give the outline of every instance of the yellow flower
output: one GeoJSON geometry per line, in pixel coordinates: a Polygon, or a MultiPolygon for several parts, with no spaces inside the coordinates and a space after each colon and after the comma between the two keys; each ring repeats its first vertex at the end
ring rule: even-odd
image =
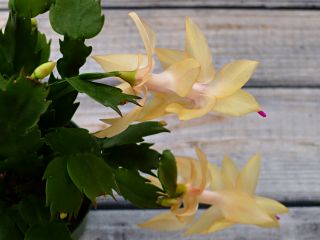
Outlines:
{"type": "Polygon", "coordinates": [[[133,122],[150,120],[161,117],[168,114],[177,114],[181,120],[187,120],[203,116],[209,112],[213,111],[238,116],[245,114],[249,112],[256,111],[265,116],[264,112],[260,110],[260,106],[256,101],[253,96],[241,89],[243,85],[247,82],[253,73],[258,63],[254,61],[244,60],[235,61],[223,67],[220,71],[216,73],[212,61],[212,57],[205,37],[197,26],[191,19],[187,18],[186,29],[187,34],[186,41],[186,48],[184,52],[175,50],[161,49],[157,50],[158,57],[166,70],[160,73],[152,73],[154,63],[152,57],[155,46],[155,35],[151,28],[142,20],[138,16],[137,14],[132,12],[129,15],[135,23],[138,29],[144,44],[146,51],[146,55],[138,54],[130,54],[99,56],[93,58],[107,71],[120,71],[121,77],[127,81],[117,86],[126,93],[139,95],[144,91],[154,93],[150,101],[146,101],[139,107],[135,108],[123,118],[107,119],[101,120],[111,126],[95,134],[99,137],[110,137],[115,135],[126,129],[133,122]]]}
{"type": "MultiPolygon", "coordinates": [[[[279,227],[279,219],[278,214],[287,213],[288,209],[280,203],[274,200],[254,195],[260,170],[260,156],[256,155],[251,158],[240,172],[230,158],[225,157],[221,169],[213,165],[208,164],[207,158],[201,150],[197,148],[196,152],[200,162],[188,157],[176,157],[178,172],[178,182],[180,187],[184,187],[184,194],[176,199],[167,199],[163,200],[164,206],[171,206],[170,211],[161,214],[141,224],[141,227],[154,230],[167,231],[175,231],[187,228],[186,235],[212,233],[229,227],[237,223],[244,224],[251,224],[263,227],[279,227]],[[208,209],[195,221],[194,220],[199,203],[208,204],[213,206],[208,209]],[[211,187],[211,189],[206,188],[211,187]]],[[[161,188],[161,184],[157,178],[151,177],[151,183],[161,188]]]]}
{"type": "Polygon", "coordinates": [[[145,47],[146,55],[140,54],[118,54],[94,56],[93,57],[102,67],[105,71],[116,71],[120,73],[120,77],[127,82],[117,86],[126,92],[130,90],[130,85],[136,93],[141,92],[141,88],[144,84],[151,92],[153,88],[157,88],[158,92],[174,91],[183,96],[187,94],[195,81],[200,70],[200,66],[197,61],[191,58],[181,59],[183,60],[173,63],[165,72],[158,74],[153,74],[152,72],[154,64],[153,58],[152,58],[155,47],[156,41],[155,33],[148,24],[141,19],[139,17],[135,12],[131,12],[129,15],[135,23],[145,47]],[[152,79],[156,79],[151,82],[160,82],[160,86],[151,83],[149,86],[148,82],[152,79]],[[186,84],[180,84],[182,80],[186,84]],[[129,74],[133,72],[135,74],[129,74]]]}
{"type": "MultiPolygon", "coordinates": [[[[156,39],[155,34],[148,24],[141,20],[137,14],[133,12],[129,13],[130,18],[131,17],[135,24],[143,41],[146,52],[146,55],[142,54],[121,54],[103,55],[93,56],[94,60],[98,62],[104,70],[111,72],[112,71],[117,71],[122,73],[124,80],[128,82],[134,87],[136,87],[135,90],[139,91],[139,86],[142,86],[147,80],[148,82],[149,75],[152,71],[154,65],[152,56],[154,51],[156,39]],[[129,72],[133,72],[133,75],[125,74],[129,72]],[[129,79],[125,78],[130,75],[129,79]],[[134,79],[130,79],[132,75],[134,79]]],[[[127,84],[123,84],[119,86],[119,87],[126,91],[130,88],[127,84]]]]}
{"type": "Polygon", "coordinates": [[[162,73],[156,74],[152,73],[154,63],[152,57],[155,46],[155,35],[152,29],[132,11],[129,15],[133,20],[137,27],[145,47],[146,51],[146,55],[140,54],[128,54],[96,56],[92,57],[107,71],[118,71],[122,79],[126,81],[116,86],[126,93],[138,95],[146,91],[145,95],[151,91],[155,92],[154,100],[150,102],[143,101],[142,107],[136,107],[129,113],[122,118],[106,119],[101,120],[111,126],[95,134],[98,137],[110,137],[115,135],[126,129],[132,122],[139,121],[143,121],[156,118],[168,114],[164,109],[163,101],[159,101],[156,99],[167,99],[168,95],[172,101],[175,95],[183,97],[188,94],[197,78],[200,71],[200,66],[198,62],[192,58],[186,58],[174,63],[162,73]]]}
{"type": "Polygon", "coordinates": [[[240,172],[231,159],[225,156],[221,170],[217,167],[213,165],[210,166],[212,191],[205,192],[199,197],[200,202],[212,205],[214,205],[205,211],[201,217],[187,230],[186,234],[194,234],[199,233],[203,234],[215,232],[229,227],[237,223],[244,224],[250,224],[257,225],[261,227],[279,227],[278,214],[287,213],[288,209],[280,203],[271,199],[254,195],[260,170],[260,156],[255,154],[248,162],[240,172]]]}
{"type": "MultiPolygon", "coordinates": [[[[210,178],[207,159],[204,153],[198,148],[196,148],[196,153],[199,161],[194,160],[193,158],[183,157],[176,157],[179,180],[178,178],[178,186],[184,189],[184,193],[176,201],[172,201],[173,203],[169,212],[166,212],[155,217],[139,225],[141,227],[154,230],[167,231],[174,231],[182,229],[188,224],[190,224],[196,213],[199,204],[198,197],[208,185],[210,178]]],[[[162,187],[157,178],[151,177],[150,179],[153,184],[159,187],[162,187]]]]}
{"type": "MultiPolygon", "coordinates": [[[[177,114],[181,120],[186,120],[202,116],[211,111],[236,116],[240,116],[252,112],[256,112],[265,117],[265,113],[261,109],[254,97],[241,89],[251,77],[259,62],[248,60],[240,60],[234,61],[224,66],[217,73],[212,62],[212,57],[211,52],[205,37],[199,28],[191,19],[187,17],[186,22],[186,45],[184,51],[156,48],[156,53],[162,65],[165,69],[170,68],[172,65],[185,59],[192,58],[198,62],[201,67],[198,77],[187,94],[179,98],[170,96],[164,99],[162,104],[165,112],[177,114]]],[[[160,81],[156,82],[157,79],[151,79],[148,84],[160,84],[160,81]]],[[[159,98],[154,100],[159,102],[159,98]]],[[[178,84],[184,84],[182,81],[178,84]]]]}

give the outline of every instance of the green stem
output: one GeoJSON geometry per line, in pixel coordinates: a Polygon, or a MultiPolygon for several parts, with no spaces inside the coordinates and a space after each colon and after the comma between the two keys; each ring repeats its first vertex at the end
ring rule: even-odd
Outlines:
{"type": "Polygon", "coordinates": [[[119,72],[115,71],[111,72],[101,73],[90,73],[80,74],[79,77],[81,80],[95,80],[111,77],[119,77],[122,75],[119,72]]]}
{"type": "MultiPolygon", "coordinates": [[[[81,80],[85,80],[90,81],[101,79],[111,77],[121,77],[121,74],[119,72],[115,71],[114,72],[100,73],[87,73],[81,74],[78,76],[81,80]]],[[[60,84],[65,82],[68,80],[64,79],[66,80],[61,80],[57,82],[51,83],[53,84],[48,84],[48,86],[51,86],[60,84]]]]}

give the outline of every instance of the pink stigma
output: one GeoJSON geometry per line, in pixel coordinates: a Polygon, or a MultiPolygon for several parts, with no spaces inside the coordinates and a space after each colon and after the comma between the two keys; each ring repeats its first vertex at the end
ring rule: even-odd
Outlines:
{"type": "Polygon", "coordinates": [[[280,217],[277,215],[275,216],[277,220],[280,220],[280,217]]]}
{"type": "Polygon", "coordinates": [[[267,117],[267,114],[263,111],[262,110],[257,113],[262,117],[265,118],[267,117]]]}

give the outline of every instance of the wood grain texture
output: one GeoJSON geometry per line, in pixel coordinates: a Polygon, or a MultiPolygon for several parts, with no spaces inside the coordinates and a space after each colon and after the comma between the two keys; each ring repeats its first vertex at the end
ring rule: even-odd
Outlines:
{"type": "Polygon", "coordinates": [[[317,0],[257,0],[103,0],[102,2],[104,7],[164,7],[168,7],[172,6],[177,7],[264,7],[268,8],[279,7],[289,7],[291,8],[300,7],[304,8],[309,7],[320,7],[320,2],[317,0]]]}
{"type": "MultiPolygon", "coordinates": [[[[236,59],[250,59],[259,60],[261,64],[248,85],[255,86],[320,86],[320,40],[320,14],[316,11],[277,11],[255,10],[198,10],[139,10],[138,12],[157,32],[158,47],[178,48],[182,49],[184,44],[185,26],[185,15],[190,16],[200,25],[208,39],[213,52],[216,65],[219,68],[224,64],[236,59]]],[[[143,45],[134,25],[127,15],[128,11],[122,10],[105,11],[106,19],[106,24],[101,34],[88,42],[94,46],[93,54],[130,53],[144,53],[143,45]]],[[[50,30],[47,16],[45,15],[39,18],[39,25],[53,40],[52,46],[53,50],[52,59],[59,58],[57,35],[50,30]]],[[[99,66],[90,60],[82,71],[101,71],[99,66]]],[[[6,14],[1,12],[2,22],[6,14]]],[[[158,66],[155,71],[161,71],[158,66]]]]}
{"type": "MultiPolygon", "coordinates": [[[[140,7],[168,7],[172,6],[177,7],[236,7],[271,7],[269,8],[278,7],[288,7],[292,8],[299,7],[305,8],[308,7],[320,7],[320,2],[317,0],[277,0],[238,0],[102,0],[103,7],[140,7]]],[[[8,0],[0,0],[0,8],[6,9],[7,7],[8,0]]]]}
{"type": "Polygon", "coordinates": [[[80,240],[124,240],[128,239],[133,240],[158,240],[162,239],[189,240],[224,240],[228,239],[235,240],[319,240],[320,232],[320,220],[319,216],[320,212],[320,207],[314,207],[310,208],[290,208],[288,215],[281,216],[281,228],[277,229],[264,229],[252,226],[236,226],[230,229],[213,234],[203,236],[197,235],[190,237],[184,237],[179,233],[162,233],[145,230],[138,227],[137,224],[142,222],[160,213],[162,211],[150,210],[145,211],[141,210],[135,210],[127,211],[119,210],[97,211],[91,211],[88,216],[88,220],[85,231],[80,240]]]}
{"type": "MultiPolygon", "coordinates": [[[[155,148],[162,150],[168,148],[173,150],[175,154],[181,155],[194,156],[193,146],[198,145],[207,153],[209,161],[220,164],[224,155],[229,153],[241,167],[249,157],[257,152],[261,153],[263,157],[262,171],[258,189],[259,193],[266,196],[271,196],[283,201],[320,201],[320,130],[319,126],[320,116],[317,112],[320,106],[320,89],[281,89],[249,89],[257,98],[268,115],[268,119],[263,119],[254,113],[241,118],[233,118],[211,115],[202,118],[184,122],[179,122],[174,116],[164,118],[168,123],[168,128],[172,130],[171,134],[166,133],[146,139],[156,143],[155,148]]],[[[98,119],[114,116],[109,110],[81,95],[80,99],[81,105],[74,119],[76,123],[93,131],[103,127],[98,119]]]]}

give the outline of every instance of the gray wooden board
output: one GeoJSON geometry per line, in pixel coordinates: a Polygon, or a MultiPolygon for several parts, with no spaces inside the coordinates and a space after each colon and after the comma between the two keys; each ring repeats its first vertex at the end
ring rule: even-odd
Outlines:
{"type": "Polygon", "coordinates": [[[320,7],[320,0],[258,0],[103,0],[102,2],[105,7],[167,7],[173,6],[178,7],[271,7],[291,7],[289,8],[300,7],[304,8],[307,7],[320,7]]]}
{"type": "MultiPolygon", "coordinates": [[[[200,7],[204,6],[211,7],[264,7],[291,7],[289,8],[300,7],[304,8],[307,7],[319,7],[320,3],[319,0],[256,0],[102,0],[103,7],[168,7],[172,6],[179,7],[200,7]]],[[[0,0],[0,8],[6,9],[7,7],[8,0],[0,0]]]]}
{"type": "MultiPolygon", "coordinates": [[[[183,48],[184,39],[185,15],[192,17],[202,28],[214,53],[215,62],[218,68],[232,60],[239,59],[250,59],[259,60],[261,64],[249,85],[256,86],[320,86],[320,81],[318,77],[320,73],[320,15],[318,11],[278,11],[256,10],[198,10],[139,10],[138,13],[157,31],[158,41],[158,47],[183,48]]],[[[93,54],[130,53],[144,52],[142,43],[132,21],[127,17],[128,10],[112,10],[105,11],[106,23],[101,35],[88,42],[94,46],[93,54]]],[[[49,28],[48,15],[42,15],[39,19],[40,28],[53,39],[52,46],[53,51],[51,59],[56,61],[59,57],[58,46],[58,35],[53,33],[49,28]]],[[[100,67],[91,59],[82,71],[101,71],[100,67]]],[[[8,12],[0,12],[0,24],[4,25],[8,12]]],[[[159,63],[155,71],[160,72],[159,63]]]]}
{"type": "MultiPolygon", "coordinates": [[[[177,121],[175,117],[169,116],[164,118],[168,123],[168,128],[172,130],[172,134],[164,133],[146,139],[156,143],[155,148],[162,150],[168,148],[173,150],[175,154],[194,156],[193,146],[199,145],[207,154],[210,161],[219,164],[225,154],[230,154],[241,167],[248,158],[256,152],[260,152],[263,156],[263,161],[261,177],[258,188],[259,193],[266,196],[271,196],[284,201],[320,201],[320,130],[319,126],[320,118],[318,111],[320,104],[320,89],[303,88],[299,89],[265,88],[261,89],[248,89],[248,91],[255,95],[268,115],[268,119],[263,119],[254,113],[241,118],[233,118],[211,115],[198,119],[182,122],[177,121]]],[[[81,105],[74,119],[77,124],[95,131],[102,127],[102,123],[97,119],[115,116],[111,111],[83,96],[79,96],[81,105]]]]}
{"type": "Polygon", "coordinates": [[[142,222],[160,213],[162,211],[152,210],[124,210],[91,211],[88,216],[88,221],[84,232],[80,240],[124,240],[128,239],[133,240],[174,240],[184,239],[197,240],[228,240],[303,240],[319,240],[320,234],[320,207],[309,207],[307,208],[289,208],[289,214],[281,216],[281,228],[271,229],[264,229],[253,226],[238,225],[226,230],[213,234],[203,236],[197,235],[190,237],[184,237],[179,233],[171,233],[155,232],[139,228],[137,224],[142,222]]]}
{"type": "MultiPolygon", "coordinates": [[[[262,62],[249,85],[256,86],[320,86],[320,67],[320,15],[318,11],[278,11],[256,10],[198,10],[139,10],[138,13],[157,31],[158,47],[183,48],[185,31],[185,16],[191,16],[200,26],[204,32],[214,53],[215,63],[218,68],[232,60],[239,59],[253,59],[262,62]]],[[[101,35],[89,41],[94,47],[93,54],[132,53],[144,53],[143,44],[134,25],[127,15],[128,10],[112,10],[105,11],[106,23],[101,35]]],[[[52,59],[55,60],[59,57],[57,35],[53,34],[49,27],[47,16],[45,15],[40,18],[40,27],[54,39],[52,44],[53,50],[52,59]]],[[[100,67],[91,60],[82,71],[101,71],[100,67]]],[[[6,14],[1,12],[2,23],[6,14]]],[[[157,67],[155,71],[159,72],[161,68],[157,67]]]]}

